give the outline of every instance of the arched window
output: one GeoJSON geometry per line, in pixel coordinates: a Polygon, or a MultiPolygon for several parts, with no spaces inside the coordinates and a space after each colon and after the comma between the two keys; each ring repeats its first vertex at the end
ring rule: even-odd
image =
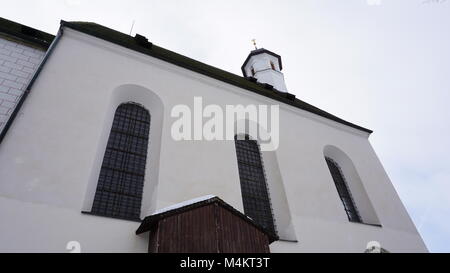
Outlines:
{"type": "Polygon", "coordinates": [[[244,210],[245,214],[272,233],[276,234],[267,184],[266,181],[259,146],[256,140],[251,140],[246,134],[245,139],[241,140],[235,136],[235,143],[240,179],[244,210]]]}
{"type": "Polygon", "coordinates": [[[147,153],[150,124],[150,115],[148,111],[142,107],[134,103],[126,103],[119,106],[116,110],[101,168],[91,213],[106,216],[125,219],[136,220],[140,218],[141,201],[142,197],[147,153]]]}
{"type": "Polygon", "coordinates": [[[343,204],[345,210],[348,217],[349,221],[353,222],[357,222],[361,223],[362,221],[348,186],[345,180],[345,178],[338,164],[332,159],[328,157],[325,157],[327,164],[333,179],[338,192],[340,198],[343,204]]]}
{"type": "Polygon", "coordinates": [[[274,63],[271,61],[270,62],[271,68],[274,70],[276,70],[274,63]]]}

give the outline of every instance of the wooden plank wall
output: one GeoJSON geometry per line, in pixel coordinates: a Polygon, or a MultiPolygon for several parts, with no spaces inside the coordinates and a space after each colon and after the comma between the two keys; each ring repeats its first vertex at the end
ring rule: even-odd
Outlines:
{"type": "Polygon", "coordinates": [[[168,217],[159,221],[154,230],[150,232],[149,252],[170,253],[270,253],[268,237],[263,232],[239,217],[215,203],[208,205],[168,217]]]}
{"type": "Polygon", "coordinates": [[[218,232],[219,242],[221,253],[270,253],[268,237],[263,232],[236,215],[225,209],[219,206],[218,213],[219,223],[220,223],[218,232]]]}

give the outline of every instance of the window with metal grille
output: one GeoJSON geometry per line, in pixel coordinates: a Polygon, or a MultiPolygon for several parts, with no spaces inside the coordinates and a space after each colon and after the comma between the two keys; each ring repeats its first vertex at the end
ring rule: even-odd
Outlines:
{"type": "Polygon", "coordinates": [[[261,158],[260,150],[257,141],[251,139],[247,135],[244,140],[239,140],[236,135],[235,141],[241,188],[245,214],[251,218],[270,232],[276,234],[275,226],[271,206],[268,189],[265,177],[263,164],[261,158]]]}
{"type": "Polygon", "coordinates": [[[109,137],[101,168],[91,213],[110,217],[134,220],[139,220],[147,154],[148,141],[150,125],[150,115],[148,111],[142,107],[134,103],[127,103],[119,106],[116,110],[111,131],[109,137]]]}
{"type": "Polygon", "coordinates": [[[340,198],[343,204],[345,210],[348,217],[349,221],[353,222],[357,222],[361,223],[362,221],[347,184],[341,170],[339,166],[333,159],[326,157],[326,161],[331,174],[337,189],[340,198]]]}

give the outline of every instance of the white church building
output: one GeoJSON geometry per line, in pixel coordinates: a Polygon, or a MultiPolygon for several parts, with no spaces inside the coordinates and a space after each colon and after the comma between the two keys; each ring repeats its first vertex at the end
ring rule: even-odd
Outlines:
{"type": "MultiPolygon", "coordinates": [[[[339,118],[307,103],[289,93],[283,74],[281,56],[266,49],[254,49],[243,62],[242,77],[186,57],[153,44],[141,35],[131,36],[94,23],[62,21],[56,36],[4,19],[0,19],[0,252],[69,252],[68,246],[75,245],[82,252],[148,252],[151,234],[136,232],[145,218],[166,211],[168,207],[193,199],[187,205],[206,199],[201,196],[217,196],[274,238],[269,247],[271,252],[364,252],[368,243],[376,241],[388,252],[427,252],[427,248],[407,212],[369,141],[372,131],[339,118]],[[206,139],[196,131],[200,119],[200,127],[214,115],[211,104],[225,111],[229,105],[277,107],[268,120],[276,123],[270,130],[265,123],[245,115],[234,123],[231,139],[206,139]],[[181,113],[173,109],[192,110],[192,115],[178,129],[192,138],[177,139],[174,135],[181,113]],[[277,139],[267,146],[252,127],[267,134],[275,132],[277,139]],[[195,117],[200,102],[204,116],[195,117]]],[[[202,225],[201,221],[194,221],[194,225],[202,225]]]]}

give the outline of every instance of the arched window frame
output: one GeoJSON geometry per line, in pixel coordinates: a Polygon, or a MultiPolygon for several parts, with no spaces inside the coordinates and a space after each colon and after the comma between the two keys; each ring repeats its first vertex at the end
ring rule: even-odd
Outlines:
{"type": "Polygon", "coordinates": [[[109,134],[107,144],[103,158],[92,207],[90,213],[103,216],[131,220],[140,220],[140,214],[145,176],[145,170],[148,148],[151,117],[149,111],[139,104],[132,102],[128,102],[119,105],[116,109],[114,114],[113,123],[109,134]]]}
{"type": "Polygon", "coordinates": [[[343,205],[349,221],[359,223],[363,223],[362,219],[359,212],[353,197],[352,196],[350,189],[342,170],[338,163],[330,157],[324,156],[329,170],[337,190],[339,196],[343,205]]]}
{"type": "Polygon", "coordinates": [[[241,189],[244,208],[244,213],[267,230],[275,235],[277,234],[276,226],[273,213],[270,196],[269,189],[267,182],[259,144],[256,140],[251,139],[249,135],[235,135],[235,142],[241,189]]]}

